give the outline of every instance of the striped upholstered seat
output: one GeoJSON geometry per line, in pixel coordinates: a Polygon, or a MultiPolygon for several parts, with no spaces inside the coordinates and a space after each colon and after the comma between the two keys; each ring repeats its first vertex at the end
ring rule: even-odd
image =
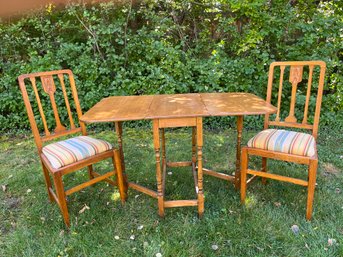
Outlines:
{"type": "Polygon", "coordinates": [[[267,129],[262,131],[256,135],[248,141],[248,147],[256,148],[291,154],[311,157],[316,154],[315,140],[313,136],[309,134],[291,131],[274,129],[267,129]]]}
{"type": "Polygon", "coordinates": [[[88,136],[79,136],[74,138],[50,144],[42,148],[43,153],[47,158],[50,162],[52,167],[56,169],[60,168],[95,155],[106,151],[112,149],[112,145],[106,141],[92,138],[88,136]]]}

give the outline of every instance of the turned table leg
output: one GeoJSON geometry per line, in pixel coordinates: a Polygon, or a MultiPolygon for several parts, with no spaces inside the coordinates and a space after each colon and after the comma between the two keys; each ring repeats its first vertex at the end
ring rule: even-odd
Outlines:
{"type": "Polygon", "coordinates": [[[238,189],[240,188],[240,182],[241,156],[241,141],[242,137],[243,121],[243,116],[237,116],[237,136],[236,155],[236,161],[235,180],[235,188],[238,189]]]}
{"type": "Polygon", "coordinates": [[[197,118],[196,134],[197,148],[198,169],[198,210],[199,218],[201,218],[203,214],[204,210],[204,202],[203,183],[203,174],[202,165],[203,167],[202,159],[202,155],[203,137],[202,120],[201,116],[200,118],[197,118]]]}
{"type": "Polygon", "coordinates": [[[162,148],[162,188],[163,196],[165,193],[165,188],[167,167],[166,152],[165,134],[165,130],[163,127],[161,130],[162,148]]]}
{"type": "Polygon", "coordinates": [[[154,144],[156,163],[156,169],[157,189],[158,209],[159,216],[164,217],[164,201],[163,186],[163,182],[161,169],[160,152],[160,147],[159,126],[159,120],[154,120],[153,123],[153,132],[154,144]]]}
{"type": "Polygon", "coordinates": [[[119,151],[119,152],[121,163],[122,172],[124,180],[124,189],[127,195],[128,187],[128,181],[127,176],[125,172],[125,165],[123,149],[122,131],[122,122],[114,122],[115,126],[115,129],[117,136],[119,151]]]}

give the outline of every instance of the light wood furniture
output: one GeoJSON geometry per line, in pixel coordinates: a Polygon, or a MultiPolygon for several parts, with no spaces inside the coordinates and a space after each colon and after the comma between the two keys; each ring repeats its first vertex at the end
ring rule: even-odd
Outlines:
{"type": "Polygon", "coordinates": [[[49,198],[51,202],[56,202],[60,208],[66,225],[70,227],[70,220],[68,212],[66,197],[71,194],[96,183],[102,181],[108,182],[112,185],[118,185],[120,193],[121,200],[124,201],[126,196],[124,181],[121,168],[120,153],[114,149],[110,149],[58,168],[55,167],[44,152],[44,144],[52,140],[62,137],[78,134],[87,135],[85,124],[79,121],[79,125],[75,122],[82,114],[74,79],[72,72],[69,70],[58,70],[56,71],[42,72],[20,75],[18,79],[33,134],[41,162],[47,190],[49,198]],[[62,178],[63,176],[85,167],[87,167],[89,175],[89,181],[83,183],[67,190],[64,189],[62,178]],[[101,175],[93,170],[92,164],[111,157],[115,169],[105,174],[101,175]],[[63,122],[59,112],[66,111],[69,119],[63,122]],[[117,183],[109,178],[115,174],[117,178],[117,183]],[[52,176],[55,188],[54,192],[50,178],[50,174],[52,176]],[[56,102],[64,102],[64,107],[57,106],[56,102]],[[42,124],[43,130],[42,135],[38,124],[42,124]],[[25,83],[29,81],[30,86],[27,87],[25,83]],[[73,112],[74,108],[76,111],[76,118],[73,112]],[[53,132],[49,129],[55,126],[53,132]],[[40,123],[36,118],[40,116],[40,123]],[[55,124],[49,123],[52,119],[55,124]],[[47,110],[50,105],[52,110],[47,110]],[[50,114],[54,117],[45,116],[50,114]],[[68,81],[70,88],[66,85],[68,81]],[[62,123],[68,123],[68,126],[62,123]]]}
{"type": "MultiPolygon", "coordinates": [[[[206,174],[229,181],[233,181],[237,187],[239,187],[240,169],[240,149],[244,115],[254,115],[272,113],[276,113],[276,108],[260,98],[252,94],[244,93],[205,93],[203,94],[187,94],[143,96],[116,96],[103,99],[82,116],[80,120],[87,123],[92,122],[114,122],[119,125],[122,121],[148,119],[153,120],[153,131],[156,162],[157,192],[132,182],[127,183],[128,187],[132,188],[158,199],[159,205],[159,215],[164,216],[164,208],[180,206],[198,206],[199,216],[203,214],[203,198],[202,171],[206,174]],[[236,168],[235,177],[230,175],[203,168],[202,161],[202,118],[210,116],[237,116],[237,135],[236,168]],[[191,200],[169,201],[164,201],[164,194],[165,172],[167,167],[179,167],[181,166],[191,166],[193,172],[196,188],[198,198],[191,200]],[[193,127],[192,132],[192,161],[174,162],[168,162],[165,155],[165,128],[172,127],[182,127],[189,126],[193,127]],[[198,169],[196,172],[196,160],[198,160],[198,169]],[[161,162],[161,149],[162,151],[162,165],[161,162]]],[[[121,155],[123,164],[125,156],[121,155]]]]}
{"type": "Polygon", "coordinates": [[[148,119],[153,119],[153,129],[154,143],[156,162],[157,194],[159,213],[160,217],[164,217],[164,208],[190,206],[198,206],[198,216],[202,217],[204,210],[203,179],[202,164],[202,148],[203,144],[202,125],[202,116],[208,115],[207,111],[204,107],[199,94],[181,94],[177,95],[156,95],[151,104],[148,119]],[[197,199],[185,200],[174,200],[166,201],[164,198],[167,166],[172,167],[191,166],[195,184],[195,191],[197,195],[197,199]],[[191,162],[167,162],[166,154],[165,131],[166,128],[174,128],[177,127],[192,127],[192,158],[191,162]],[[162,138],[162,166],[160,155],[161,147],[160,143],[162,138]],[[161,139],[160,138],[160,130],[161,132],[161,139]]]}
{"type": "MultiPolygon", "coordinates": [[[[203,93],[200,94],[206,108],[211,116],[236,116],[237,141],[236,142],[236,167],[234,176],[224,173],[217,172],[209,169],[203,168],[204,174],[205,174],[220,178],[234,183],[236,189],[239,189],[240,185],[241,150],[241,146],[243,126],[244,116],[249,115],[256,115],[271,114],[276,112],[276,108],[262,99],[252,94],[248,93],[203,93]]],[[[249,183],[254,179],[252,178],[247,182],[249,183]]]]}
{"type": "MultiPolygon", "coordinates": [[[[316,179],[316,175],[318,160],[315,143],[318,133],[318,129],[326,65],[321,61],[297,61],[293,62],[275,62],[270,65],[266,103],[271,103],[273,94],[274,82],[276,72],[279,76],[277,92],[277,111],[275,119],[272,120],[269,114],[265,114],[264,128],[266,133],[269,133],[267,129],[271,126],[276,127],[283,127],[301,129],[310,131],[311,135],[297,133],[297,136],[306,136],[307,141],[302,141],[297,145],[297,149],[303,148],[302,154],[296,154],[292,152],[297,142],[294,138],[289,147],[283,147],[290,133],[289,131],[283,132],[284,138],[277,138],[274,143],[271,133],[263,146],[252,144],[258,140],[256,136],[251,141],[252,146],[242,147],[241,186],[241,200],[244,204],[246,196],[246,182],[247,174],[262,177],[262,182],[265,183],[267,178],[288,182],[304,186],[308,188],[307,199],[307,205],[306,216],[307,220],[311,220],[314,194],[316,179]],[[267,158],[308,165],[308,180],[299,179],[273,174],[267,172],[267,158]],[[307,78],[303,84],[306,88],[306,99],[303,107],[304,113],[300,120],[295,115],[298,88],[303,80],[303,77],[307,78]],[[286,86],[284,77],[287,77],[292,89],[288,116],[282,121],[282,110],[281,106],[283,95],[283,90],[286,86]],[[248,169],[248,159],[250,155],[262,157],[262,171],[248,169]],[[316,101],[313,119],[313,124],[309,124],[309,110],[310,96],[316,95],[316,101]],[[314,141],[313,148],[313,154],[304,154],[310,145],[304,145],[314,141]],[[319,76],[314,78],[314,74],[317,68],[319,68],[319,76]],[[317,88],[313,86],[313,82],[316,82],[317,88]],[[305,72],[309,76],[302,76],[305,72]],[[317,91],[316,94],[311,91],[317,91]],[[280,71],[279,74],[276,70],[280,71]]],[[[279,133],[279,131],[273,132],[274,133],[279,133]]]]}

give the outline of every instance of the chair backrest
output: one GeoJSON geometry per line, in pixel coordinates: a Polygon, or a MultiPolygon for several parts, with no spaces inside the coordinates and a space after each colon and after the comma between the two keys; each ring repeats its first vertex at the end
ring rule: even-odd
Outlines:
{"type": "Polygon", "coordinates": [[[58,70],[54,71],[42,72],[20,75],[18,78],[19,84],[23,97],[25,105],[36,144],[38,148],[39,152],[41,152],[43,143],[50,140],[63,136],[82,132],[82,134],[86,135],[85,125],[78,120],[82,114],[74,79],[71,70],[58,70]],[[62,117],[66,117],[65,112],[67,110],[68,119],[64,119],[64,123],[69,123],[68,126],[62,124],[60,115],[61,110],[64,112],[62,117]],[[38,124],[42,124],[43,129],[42,134],[37,123],[36,117],[40,116],[41,120],[38,124]],[[76,110],[79,127],[74,121],[73,110],[76,110]],[[45,113],[44,109],[54,117],[47,119],[45,113]],[[25,85],[26,80],[31,87],[25,85]],[[69,101],[71,97],[73,105],[71,105],[69,101]],[[58,107],[56,103],[64,103],[58,107]],[[48,129],[54,127],[53,132],[48,129]],[[65,87],[68,81],[69,87],[65,87]],[[55,124],[51,124],[52,120],[55,124]]]}
{"type": "Polygon", "coordinates": [[[264,125],[265,129],[271,126],[291,127],[295,128],[311,130],[314,137],[317,138],[320,112],[321,106],[326,66],[325,62],[321,61],[291,61],[287,62],[274,62],[270,65],[267,92],[267,102],[272,103],[273,96],[277,96],[277,102],[274,103],[277,107],[276,119],[272,121],[270,115],[266,115],[264,125]],[[310,101],[315,105],[313,116],[309,119],[309,111],[310,101]],[[287,103],[289,99],[289,110],[282,108],[281,109],[282,97],[287,103]],[[297,118],[295,115],[297,109],[299,114],[303,112],[303,116],[297,118]],[[279,75],[279,81],[274,84],[275,75],[279,75]],[[286,113],[288,115],[283,121],[281,116],[286,113]],[[289,93],[285,95],[285,91],[291,91],[290,100],[289,97],[289,93]],[[301,99],[300,95],[307,96],[302,98],[301,99]],[[316,75],[318,70],[319,76],[314,76],[316,75]],[[313,121],[311,125],[309,120],[313,121]]]}

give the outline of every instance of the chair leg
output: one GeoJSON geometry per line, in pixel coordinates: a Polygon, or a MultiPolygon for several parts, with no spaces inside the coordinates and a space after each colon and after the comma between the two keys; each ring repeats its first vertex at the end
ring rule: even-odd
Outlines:
{"type": "Polygon", "coordinates": [[[50,193],[50,188],[52,188],[51,180],[50,179],[49,172],[43,163],[44,162],[41,162],[42,166],[43,173],[45,180],[46,187],[47,189],[48,195],[50,202],[54,202],[55,200],[51,192],[50,193]]]}
{"type": "Polygon", "coordinates": [[[240,173],[241,179],[241,189],[240,187],[241,193],[241,203],[243,204],[245,203],[246,193],[246,189],[247,183],[246,183],[248,164],[248,153],[247,148],[242,148],[241,165],[241,175],[240,173]]]}
{"type": "Polygon", "coordinates": [[[125,202],[127,198],[127,194],[125,188],[125,180],[122,171],[121,160],[120,153],[118,150],[114,150],[114,155],[112,158],[114,167],[116,171],[117,183],[120,194],[120,197],[123,204],[125,202]]]}
{"type": "Polygon", "coordinates": [[[318,160],[311,160],[309,165],[308,172],[308,193],[307,200],[306,219],[309,220],[310,220],[312,216],[312,211],[314,195],[316,179],[316,174],[317,170],[318,160]]]}
{"type": "MultiPolygon", "coordinates": [[[[267,172],[267,159],[266,157],[262,157],[262,167],[261,171],[263,172],[267,172]]],[[[263,177],[262,178],[262,184],[265,185],[266,185],[267,181],[267,178],[263,177]]]]}
{"type": "Polygon", "coordinates": [[[65,192],[64,189],[62,178],[62,175],[58,173],[53,174],[53,178],[55,186],[56,193],[58,200],[58,204],[61,210],[64,221],[67,227],[70,227],[70,222],[67,205],[65,192]]]}
{"type": "Polygon", "coordinates": [[[89,178],[90,180],[94,178],[93,171],[93,167],[94,166],[91,165],[87,166],[89,178]]]}

